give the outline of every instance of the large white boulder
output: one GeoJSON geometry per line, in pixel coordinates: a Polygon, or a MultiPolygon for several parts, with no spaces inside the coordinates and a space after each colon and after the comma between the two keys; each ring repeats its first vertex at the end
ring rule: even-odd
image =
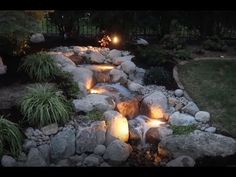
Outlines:
{"type": "Polygon", "coordinates": [[[197,123],[194,117],[190,115],[178,112],[173,113],[170,117],[169,120],[169,121],[171,125],[184,126],[192,125],[197,124],[197,123]]]}
{"type": "Polygon", "coordinates": [[[133,58],[135,57],[132,55],[128,55],[126,56],[113,58],[112,61],[113,64],[115,65],[119,65],[126,61],[131,61],[132,57],[133,58]]]}
{"type": "Polygon", "coordinates": [[[132,61],[126,61],[122,63],[121,66],[122,69],[125,73],[130,74],[134,72],[135,72],[136,66],[132,61]]]}
{"type": "Polygon", "coordinates": [[[94,51],[92,53],[91,51],[90,58],[91,62],[96,63],[103,63],[105,60],[105,58],[101,53],[94,51]]]}

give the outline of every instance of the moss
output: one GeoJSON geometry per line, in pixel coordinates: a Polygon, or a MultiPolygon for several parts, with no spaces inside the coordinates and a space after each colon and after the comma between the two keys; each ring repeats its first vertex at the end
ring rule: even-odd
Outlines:
{"type": "Polygon", "coordinates": [[[94,110],[89,112],[86,114],[86,117],[91,120],[103,120],[103,112],[102,112],[98,110],[94,110]]]}
{"type": "Polygon", "coordinates": [[[196,126],[195,125],[185,126],[180,126],[172,125],[171,127],[173,131],[173,134],[181,135],[182,134],[188,134],[192,132],[196,129],[196,126]]]}

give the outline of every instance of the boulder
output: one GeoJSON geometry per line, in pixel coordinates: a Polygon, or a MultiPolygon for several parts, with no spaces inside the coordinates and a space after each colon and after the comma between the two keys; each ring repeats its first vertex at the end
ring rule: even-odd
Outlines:
{"type": "Polygon", "coordinates": [[[90,54],[90,58],[91,62],[96,63],[103,63],[105,59],[105,58],[101,53],[94,51],[90,54]]]}
{"type": "Polygon", "coordinates": [[[37,34],[33,34],[30,38],[30,41],[33,43],[38,43],[46,41],[45,40],[44,35],[41,33],[35,33],[37,34]]]}
{"type": "Polygon", "coordinates": [[[8,155],[3,155],[1,161],[1,165],[4,167],[12,167],[16,166],[16,160],[12,157],[8,155]]]}
{"type": "Polygon", "coordinates": [[[56,134],[58,131],[58,124],[57,123],[53,123],[53,124],[48,125],[41,128],[41,130],[43,133],[43,134],[48,136],[51,135],[56,134]]]}
{"type": "Polygon", "coordinates": [[[124,62],[129,61],[131,61],[132,57],[133,58],[135,57],[133,55],[130,55],[121,57],[113,58],[112,63],[115,65],[120,65],[124,62]]]}
{"type": "Polygon", "coordinates": [[[136,40],[136,44],[140,45],[144,45],[145,46],[149,44],[145,39],[139,38],[136,40]]]}
{"type": "Polygon", "coordinates": [[[173,113],[170,117],[169,119],[169,123],[172,125],[182,126],[186,126],[190,125],[197,124],[197,123],[194,117],[190,115],[182,113],[181,113],[177,111],[178,112],[173,113]]]}
{"type": "Polygon", "coordinates": [[[113,82],[117,82],[121,80],[121,79],[126,80],[127,80],[127,76],[123,71],[116,69],[112,69],[109,74],[111,78],[112,83],[113,82]]]}
{"type": "Polygon", "coordinates": [[[175,95],[175,96],[179,97],[183,96],[184,93],[182,89],[176,89],[174,93],[175,95]]]}
{"type": "Polygon", "coordinates": [[[134,72],[135,72],[136,66],[132,61],[126,61],[122,63],[121,66],[122,69],[125,73],[130,74],[134,72]]]}
{"type": "Polygon", "coordinates": [[[126,118],[122,116],[119,112],[110,110],[105,112],[104,111],[104,115],[103,113],[107,125],[106,140],[106,145],[110,145],[109,144],[116,139],[118,139],[122,141],[127,142],[129,137],[129,133],[128,122],[126,118]]]}
{"type": "Polygon", "coordinates": [[[194,167],[195,163],[194,159],[189,156],[183,156],[185,155],[181,156],[180,156],[173,160],[169,161],[166,165],[168,167],[194,167]]]}
{"type": "Polygon", "coordinates": [[[94,154],[101,155],[103,155],[105,153],[106,147],[103,145],[97,145],[94,150],[94,154]]]}
{"type": "Polygon", "coordinates": [[[163,118],[163,115],[166,111],[168,107],[167,103],[167,99],[165,95],[161,92],[159,91],[155,91],[155,92],[147,96],[142,100],[140,110],[141,114],[145,115],[151,118],[163,118]]]}
{"type": "Polygon", "coordinates": [[[199,109],[195,103],[191,101],[192,102],[189,102],[186,106],[185,105],[182,109],[183,112],[191,114],[192,116],[196,116],[195,115],[199,110],[199,109]]]}
{"type": "Polygon", "coordinates": [[[168,100],[169,107],[170,106],[174,107],[177,103],[179,101],[177,99],[173,97],[169,97],[168,100]]]}
{"type": "Polygon", "coordinates": [[[46,162],[37,148],[31,148],[28,154],[27,160],[26,162],[26,166],[31,167],[40,167],[47,166],[47,163],[46,162]]]}
{"type": "Polygon", "coordinates": [[[215,133],[216,129],[215,127],[209,127],[205,129],[205,131],[211,133],[215,133]]]}
{"type": "Polygon", "coordinates": [[[27,139],[24,140],[23,149],[26,153],[27,152],[32,148],[35,148],[37,145],[35,141],[27,139]]]}
{"type": "Polygon", "coordinates": [[[116,49],[113,49],[109,51],[108,56],[108,57],[113,59],[114,58],[121,57],[122,53],[121,51],[116,49]]]}
{"type": "Polygon", "coordinates": [[[59,64],[63,67],[68,66],[66,65],[76,66],[74,62],[69,58],[65,56],[61,53],[54,53],[50,52],[52,53],[48,53],[51,54],[52,58],[55,62],[59,64]]]}
{"type": "Polygon", "coordinates": [[[67,159],[63,159],[59,161],[58,161],[56,165],[58,167],[69,167],[70,165],[70,161],[67,159]]]}
{"type": "Polygon", "coordinates": [[[136,92],[140,92],[140,91],[143,87],[141,84],[130,81],[128,81],[127,86],[130,91],[136,92]]]}
{"type": "Polygon", "coordinates": [[[75,153],[75,131],[70,129],[63,130],[65,131],[60,132],[53,137],[51,138],[50,153],[51,157],[53,160],[57,160],[70,157],[72,155],[75,153]]]}
{"type": "Polygon", "coordinates": [[[223,136],[223,135],[206,132],[195,130],[194,132],[186,135],[175,135],[169,136],[164,139],[162,139],[158,146],[158,151],[161,152],[169,152],[166,154],[169,154],[176,158],[182,155],[186,155],[191,157],[195,159],[206,156],[210,156],[214,157],[219,156],[225,157],[236,153],[236,140],[230,137],[223,136]]]}
{"type": "Polygon", "coordinates": [[[127,160],[129,156],[132,151],[132,147],[128,144],[124,143],[125,142],[118,140],[116,140],[111,143],[110,143],[105,152],[104,156],[112,162],[115,163],[119,163],[123,162],[127,160]]]}
{"type": "Polygon", "coordinates": [[[200,111],[195,114],[195,118],[196,120],[201,122],[206,123],[210,120],[210,114],[208,112],[204,111],[200,111]]]}
{"type": "Polygon", "coordinates": [[[133,98],[128,100],[122,101],[117,103],[117,109],[119,113],[120,113],[125,117],[129,119],[131,119],[135,117],[139,114],[140,103],[140,99],[139,99],[135,97],[136,98],[133,98]]]}
{"type": "Polygon", "coordinates": [[[85,97],[81,99],[77,99],[73,100],[73,103],[75,108],[77,112],[82,111],[87,112],[91,111],[95,109],[102,111],[111,110],[115,108],[115,104],[114,100],[110,97],[105,95],[95,94],[90,94],[85,97]]]}
{"type": "Polygon", "coordinates": [[[160,141],[160,136],[159,131],[157,127],[152,127],[154,128],[149,128],[145,135],[145,139],[147,143],[156,144],[158,144],[160,141]]]}
{"type": "Polygon", "coordinates": [[[50,146],[48,144],[45,144],[38,146],[38,148],[37,148],[46,162],[48,164],[49,164],[50,158],[50,146]]]}
{"type": "Polygon", "coordinates": [[[97,83],[105,83],[103,82],[108,83],[109,83],[111,79],[109,74],[106,72],[94,72],[94,75],[97,83]]]}
{"type": "Polygon", "coordinates": [[[90,167],[97,167],[99,164],[99,159],[93,156],[89,155],[89,156],[85,158],[83,162],[83,166],[90,167]]]}

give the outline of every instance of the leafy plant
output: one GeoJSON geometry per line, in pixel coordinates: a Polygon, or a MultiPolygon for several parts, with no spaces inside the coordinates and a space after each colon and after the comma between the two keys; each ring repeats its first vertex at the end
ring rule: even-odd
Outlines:
{"type": "Polygon", "coordinates": [[[166,35],[162,38],[160,42],[161,42],[162,47],[165,49],[176,49],[174,50],[182,49],[184,46],[184,41],[182,39],[175,35],[172,34],[168,34],[166,35]]]}
{"type": "Polygon", "coordinates": [[[38,53],[29,55],[24,59],[23,63],[19,68],[19,70],[23,70],[33,81],[40,82],[45,82],[49,81],[53,79],[55,74],[58,72],[58,68],[55,63],[51,56],[45,52],[40,52],[38,53]]]}
{"type": "Polygon", "coordinates": [[[41,127],[52,123],[64,123],[68,120],[70,119],[70,115],[72,111],[72,107],[70,103],[61,95],[57,92],[55,88],[47,84],[41,85],[43,84],[39,84],[34,88],[29,88],[29,93],[24,97],[22,102],[21,105],[21,111],[30,125],[37,126],[41,127]]]}
{"type": "Polygon", "coordinates": [[[207,50],[216,51],[226,51],[226,45],[224,41],[222,40],[217,36],[213,36],[211,37],[205,41],[203,43],[203,48],[207,50]]]}
{"type": "Polygon", "coordinates": [[[169,86],[172,81],[172,79],[171,72],[170,72],[163,67],[154,67],[152,68],[145,73],[144,78],[143,80],[146,85],[156,84],[157,85],[165,86],[169,87],[169,86]]]}
{"type": "Polygon", "coordinates": [[[180,126],[172,125],[171,127],[173,131],[173,134],[179,134],[177,135],[184,134],[188,134],[192,132],[196,129],[196,126],[194,125],[184,126],[180,126]]]}
{"type": "Polygon", "coordinates": [[[187,60],[192,59],[191,52],[189,50],[183,49],[181,50],[176,51],[175,56],[177,59],[183,60],[187,60]]]}
{"type": "Polygon", "coordinates": [[[23,134],[22,136],[20,129],[19,131],[18,125],[8,120],[2,116],[0,116],[0,150],[0,154],[4,152],[2,151],[5,151],[14,155],[15,156],[19,155],[21,151],[22,147],[21,144],[22,146],[23,134]]]}
{"type": "Polygon", "coordinates": [[[100,111],[98,110],[94,110],[89,112],[85,115],[91,120],[102,120],[103,118],[103,113],[100,111]]]}
{"type": "Polygon", "coordinates": [[[57,85],[58,88],[63,91],[63,92],[68,99],[75,98],[77,98],[80,93],[80,90],[78,84],[75,82],[73,80],[72,74],[68,73],[69,72],[60,71],[56,73],[55,77],[55,81],[57,85]]]}

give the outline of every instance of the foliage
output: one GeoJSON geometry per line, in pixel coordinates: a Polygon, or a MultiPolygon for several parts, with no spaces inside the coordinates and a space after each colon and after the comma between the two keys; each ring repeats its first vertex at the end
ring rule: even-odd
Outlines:
{"type": "Polygon", "coordinates": [[[175,57],[178,59],[183,60],[187,60],[192,59],[191,52],[191,51],[184,49],[180,50],[179,50],[175,52],[175,57]]]}
{"type": "Polygon", "coordinates": [[[213,36],[211,37],[205,41],[203,43],[203,48],[207,50],[218,51],[226,51],[226,45],[223,40],[222,40],[217,36],[213,36]]]}
{"type": "Polygon", "coordinates": [[[154,84],[162,86],[166,86],[169,87],[169,86],[172,81],[172,79],[171,72],[167,71],[164,67],[154,67],[145,72],[145,74],[143,80],[146,85],[150,85],[154,84]]]}
{"type": "Polygon", "coordinates": [[[3,152],[3,144],[1,138],[0,140],[0,158],[2,156],[3,152]]]}
{"type": "Polygon", "coordinates": [[[40,52],[38,53],[29,55],[25,57],[22,65],[21,65],[19,69],[24,71],[33,81],[40,82],[45,82],[52,80],[57,72],[58,72],[58,68],[50,55],[44,52],[40,52]]]}
{"type": "Polygon", "coordinates": [[[1,152],[5,151],[14,155],[15,156],[19,155],[21,151],[22,147],[20,146],[22,146],[23,134],[22,136],[20,129],[19,131],[18,125],[8,120],[2,116],[0,116],[0,153],[1,155],[1,152]]]}
{"type": "Polygon", "coordinates": [[[184,126],[180,126],[172,125],[171,127],[173,131],[173,134],[178,134],[176,135],[184,134],[188,134],[192,132],[196,129],[196,126],[194,125],[184,126]]]}
{"type": "Polygon", "coordinates": [[[85,115],[87,116],[89,120],[102,120],[103,118],[103,113],[101,111],[97,110],[94,110],[89,112],[85,115]]]}
{"type": "Polygon", "coordinates": [[[171,54],[167,51],[155,46],[155,45],[153,46],[141,47],[137,47],[134,52],[137,59],[138,60],[141,62],[145,61],[145,64],[149,66],[152,66],[163,65],[167,63],[175,63],[171,54]]]}
{"type": "Polygon", "coordinates": [[[41,23],[39,23],[42,18],[39,18],[39,13],[44,15],[45,11],[35,12],[31,11],[30,13],[26,11],[1,11],[0,14],[0,33],[1,45],[4,47],[3,51],[6,52],[11,55],[17,55],[24,54],[25,50],[28,46],[27,41],[29,38],[30,34],[37,32],[40,30],[39,25],[41,23]],[[38,15],[35,15],[36,12],[38,15]]]}
{"type": "Polygon", "coordinates": [[[163,48],[166,49],[176,49],[174,50],[182,49],[184,46],[184,40],[183,40],[174,34],[168,34],[166,35],[162,38],[160,42],[163,48]]]}
{"type": "Polygon", "coordinates": [[[72,74],[71,74],[67,72],[62,71],[58,71],[55,76],[55,81],[57,85],[58,88],[63,91],[63,92],[68,99],[77,98],[80,93],[80,90],[78,84],[75,82],[74,82],[72,78],[73,78],[72,74]]]}
{"type": "Polygon", "coordinates": [[[29,88],[29,93],[24,97],[22,102],[21,105],[21,111],[30,125],[41,127],[52,123],[64,123],[68,120],[70,119],[70,115],[72,111],[72,109],[71,105],[62,95],[58,94],[57,90],[53,87],[47,84],[41,85],[43,84],[39,84],[33,88],[29,88]]]}

